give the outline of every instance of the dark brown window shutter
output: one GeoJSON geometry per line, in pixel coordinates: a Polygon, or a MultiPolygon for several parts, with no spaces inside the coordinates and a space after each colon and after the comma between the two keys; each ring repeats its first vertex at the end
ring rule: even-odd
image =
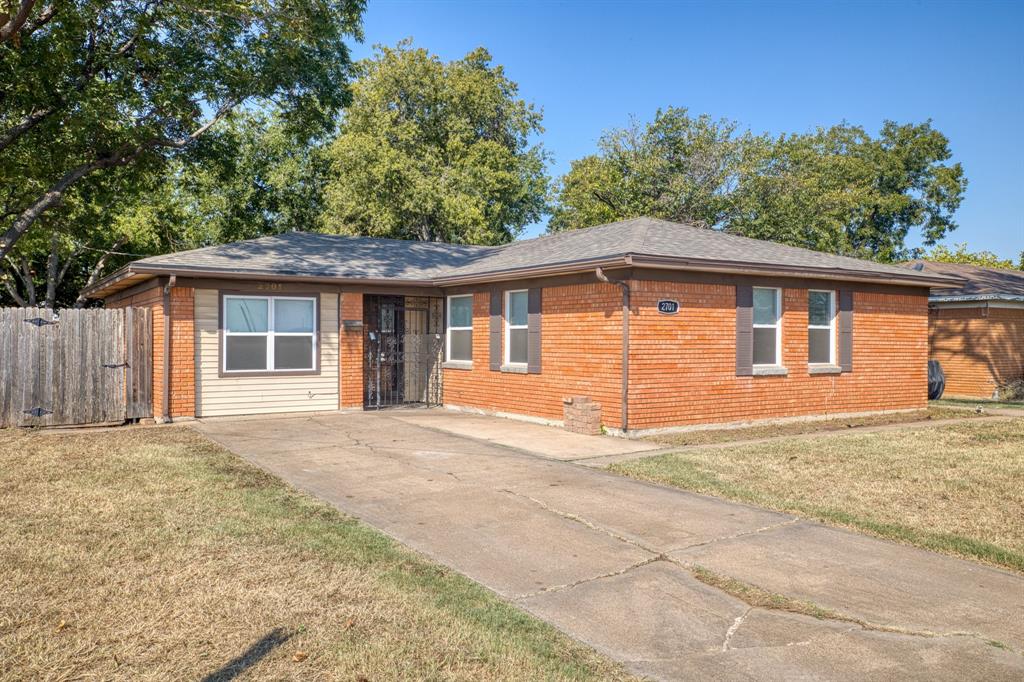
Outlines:
{"type": "Polygon", "coordinates": [[[736,376],[753,376],[753,287],[746,285],[736,285],[736,376]]]}
{"type": "Polygon", "coordinates": [[[502,291],[497,289],[492,289],[490,293],[490,310],[489,351],[490,359],[489,363],[491,371],[500,371],[502,360],[502,332],[503,328],[502,319],[502,291]]]}
{"type": "Polygon", "coordinates": [[[853,326],[853,291],[848,289],[841,289],[839,293],[838,332],[839,354],[839,364],[842,372],[852,372],[852,348],[853,326]]]}
{"type": "Polygon", "coordinates": [[[541,370],[541,332],[542,288],[530,288],[528,292],[528,356],[527,371],[531,374],[539,374],[541,370]]]}

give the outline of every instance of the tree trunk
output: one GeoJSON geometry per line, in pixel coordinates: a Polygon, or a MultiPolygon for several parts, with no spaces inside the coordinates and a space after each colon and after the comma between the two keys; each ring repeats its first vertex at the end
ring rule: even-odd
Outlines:
{"type": "Polygon", "coordinates": [[[79,166],[67,173],[53,185],[40,197],[21,213],[0,239],[0,259],[7,256],[17,241],[39,217],[49,209],[61,201],[69,188],[83,178],[100,168],[104,167],[104,160],[96,160],[79,166]]]}
{"type": "Polygon", "coordinates": [[[18,293],[17,288],[13,282],[13,279],[5,276],[3,280],[6,291],[18,306],[27,307],[27,303],[23,297],[18,293]]]}
{"type": "Polygon", "coordinates": [[[23,257],[20,259],[21,271],[21,277],[24,288],[26,292],[28,306],[32,307],[36,306],[36,290],[31,267],[27,259],[23,257]]]}
{"type": "Polygon", "coordinates": [[[94,266],[85,285],[81,289],[73,305],[74,308],[80,308],[85,304],[86,300],[85,292],[99,280],[108,259],[125,241],[123,238],[116,241],[109,250],[103,253],[94,266]]]}
{"type": "Polygon", "coordinates": [[[59,267],[60,263],[59,258],[59,235],[55,230],[51,235],[51,246],[49,255],[47,261],[45,307],[49,309],[53,309],[55,300],[58,282],[59,267]]]}

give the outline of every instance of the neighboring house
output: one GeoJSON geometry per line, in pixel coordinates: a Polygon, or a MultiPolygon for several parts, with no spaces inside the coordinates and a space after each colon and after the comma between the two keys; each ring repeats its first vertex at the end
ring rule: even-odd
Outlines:
{"type": "Polygon", "coordinates": [[[982,398],[993,398],[998,388],[1024,378],[1024,272],[967,265],[926,261],[915,261],[907,265],[924,274],[959,277],[963,284],[932,289],[929,301],[930,358],[940,362],[945,374],[945,395],[982,398]]]}
{"type": "Polygon", "coordinates": [[[607,429],[633,431],[790,417],[919,408],[926,404],[928,288],[958,282],[946,276],[796,248],[663,221],[641,218],[491,247],[292,233],[138,260],[98,283],[89,294],[109,305],[154,307],[154,414],[170,418],[340,409],[423,403],[562,423],[564,396],[586,396],[601,405],[601,422],[607,429]]]}

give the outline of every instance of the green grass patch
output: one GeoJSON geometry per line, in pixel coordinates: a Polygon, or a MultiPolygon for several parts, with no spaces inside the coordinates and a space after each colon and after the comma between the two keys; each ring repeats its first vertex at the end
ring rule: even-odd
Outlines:
{"type": "Polygon", "coordinates": [[[186,428],[104,430],[88,434],[0,432],[0,579],[0,651],[5,652],[0,680],[94,678],[200,679],[211,674],[268,679],[411,679],[482,680],[515,679],[588,680],[629,679],[620,667],[457,573],[429,561],[366,526],[248,464],[186,428]]]}
{"type": "Polygon", "coordinates": [[[696,429],[688,431],[672,432],[650,436],[647,440],[670,446],[684,447],[802,435],[809,435],[842,431],[854,431],[859,428],[884,426],[909,423],[969,418],[982,415],[953,406],[933,405],[926,409],[884,413],[856,417],[836,417],[760,424],[742,427],[696,429]]]}
{"type": "Polygon", "coordinates": [[[940,408],[944,407],[961,408],[967,407],[972,408],[993,409],[1005,408],[1016,409],[1024,409],[1024,401],[994,400],[962,398],[943,398],[938,400],[930,401],[930,405],[940,408]]]}
{"type": "Polygon", "coordinates": [[[623,475],[744,502],[863,531],[881,537],[1024,572],[1024,464],[1024,418],[962,423],[919,430],[837,435],[812,439],[788,439],[710,450],[693,450],[613,464],[608,469],[623,475]]]}

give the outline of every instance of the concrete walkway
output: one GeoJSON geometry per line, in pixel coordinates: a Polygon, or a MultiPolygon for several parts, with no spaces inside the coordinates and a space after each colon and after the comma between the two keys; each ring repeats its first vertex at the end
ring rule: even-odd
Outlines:
{"type": "Polygon", "coordinates": [[[516,449],[543,457],[565,461],[571,461],[599,457],[648,456],[657,451],[666,450],[665,446],[644,440],[584,435],[545,425],[519,420],[452,411],[445,409],[410,409],[389,411],[388,416],[406,423],[516,449]]]}
{"type": "Polygon", "coordinates": [[[658,679],[1021,679],[1024,675],[1024,577],[805,521],[790,516],[624,478],[576,464],[532,456],[517,450],[418,425],[396,413],[356,414],[197,423],[196,428],[249,460],[488,587],[578,639],[623,662],[632,672],[658,679]],[[841,613],[846,620],[819,620],[782,611],[755,608],[694,578],[694,565],[841,613]]]}

